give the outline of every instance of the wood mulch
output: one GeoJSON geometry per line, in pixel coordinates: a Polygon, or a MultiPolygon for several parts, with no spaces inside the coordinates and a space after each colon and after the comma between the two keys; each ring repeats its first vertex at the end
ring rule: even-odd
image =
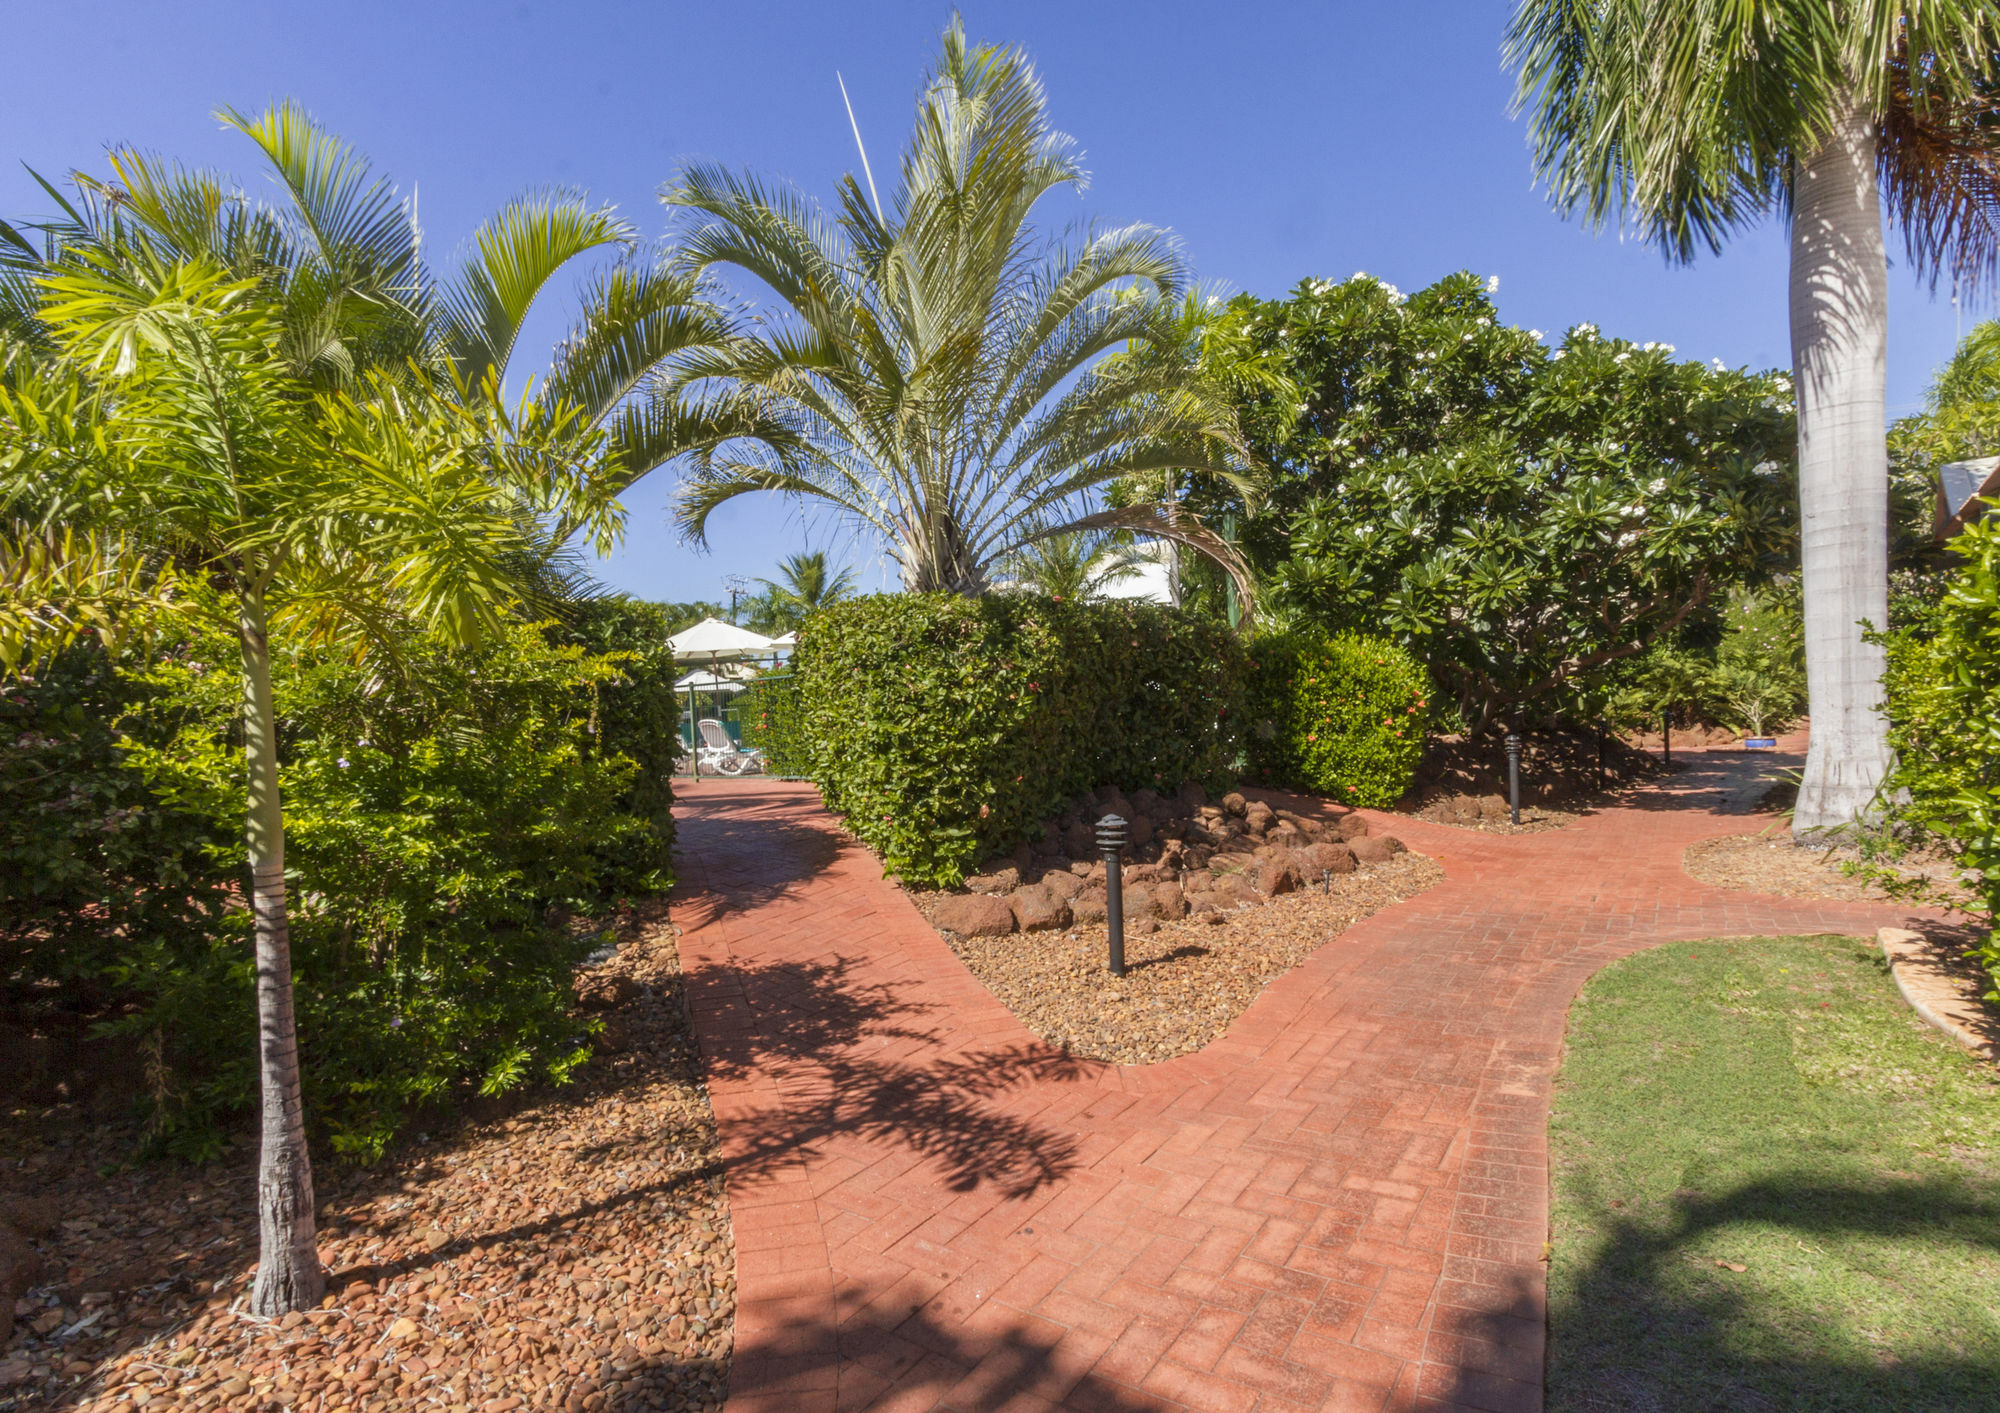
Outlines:
{"type": "Polygon", "coordinates": [[[683,1009],[673,934],[657,911],[629,921],[616,954],[592,973],[599,994],[615,997],[606,1045],[571,1086],[522,1101],[509,1116],[438,1131],[366,1171],[320,1160],[321,1252],[332,1278],[323,1308],[267,1322],[243,1313],[255,1256],[253,1150],[247,1145],[208,1168],[120,1165],[135,1135],[58,1111],[0,1115],[0,1206],[51,1213],[37,1244],[48,1274],[16,1307],[16,1330],[0,1354],[0,1409],[178,1410],[187,1409],[719,1409],[726,1395],[734,1310],[734,1250],[714,1123],[683,1009]]]}
{"type": "MultiPolygon", "coordinates": [[[[1331,878],[1331,892],[1316,887],[1235,909],[1213,924],[1193,917],[1157,924],[1157,931],[1126,931],[1127,975],[1115,979],[1106,969],[1107,930],[1100,923],[1057,931],[970,938],[941,933],[957,957],[1036,1035],[1076,1056],[1126,1064],[1155,1063],[1199,1050],[1221,1036],[1264,988],[1358,921],[1394,903],[1416,896],[1444,879],[1443,869],[1430,858],[1404,852],[1388,861],[1331,878]]],[[[921,910],[950,894],[912,893],[921,910]]]]}
{"type": "MultiPolygon", "coordinates": [[[[1858,862],[1859,856],[1852,848],[1799,845],[1783,825],[1775,825],[1757,833],[1725,836],[1701,841],[1689,846],[1683,855],[1684,869],[1695,879],[1715,886],[1797,898],[1821,898],[1848,901],[1883,901],[1892,895],[1878,883],[1848,874],[1846,866],[1858,862]]],[[[1971,901],[1971,893],[1956,884],[1958,869],[1947,857],[1913,856],[1898,861],[1892,870],[1902,877],[1927,884],[1934,891],[1925,901],[1948,905],[1954,900],[1971,901]]]]}

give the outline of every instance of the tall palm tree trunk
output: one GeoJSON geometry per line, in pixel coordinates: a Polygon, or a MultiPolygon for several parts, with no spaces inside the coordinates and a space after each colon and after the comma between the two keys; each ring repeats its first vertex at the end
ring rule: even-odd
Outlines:
{"type": "Polygon", "coordinates": [[[1877,126],[1861,105],[1850,103],[1819,150],[1802,163],[1794,179],[1790,316],[1798,415],[1803,604],[1812,741],[1792,826],[1800,833],[1848,824],[1866,815],[1889,760],[1885,724],[1879,710],[1884,649],[1863,640],[1862,620],[1886,628],[1888,488],[1885,430],[1887,275],[1876,179],[1877,126]]]}
{"type": "Polygon", "coordinates": [[[293,1002],[284,865],[283,822],[279,790],[276,731],[265,608],[261,591],[243,596],[240,623],[248,793],[247,840],[251,869],[258,1022],[261,1129],[258,1190],[259,1264],[250,1302],[254,1314],[275,1315],[316,1305],[324,1293],[324,1274],[316,1252],[314,1191],[304,1125],[293,1002]]]}

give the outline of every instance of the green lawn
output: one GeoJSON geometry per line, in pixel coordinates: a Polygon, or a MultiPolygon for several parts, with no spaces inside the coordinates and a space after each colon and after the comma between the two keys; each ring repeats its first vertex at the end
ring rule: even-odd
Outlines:
{"type": "Polygon", "coordinates": [[[2000,1091],[1994,1072],[1921,1023],[1900,1000],[1876,949],[1852,938],[1759,938],[1666,945],[1610,966],[1585,987],[1572,1012],[1551,1124],[1553,1182],[1549,1410],[1955,1410],[2000,1409],[2000,1091]]]}

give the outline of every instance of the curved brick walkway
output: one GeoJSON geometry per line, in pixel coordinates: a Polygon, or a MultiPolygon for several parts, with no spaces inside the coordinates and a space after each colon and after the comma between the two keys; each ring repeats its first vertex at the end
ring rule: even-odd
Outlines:
{"type": "Polygon", "coordinates": [[[1727,809],[1751,762],[1719,755],[1565,831],[1503,838],[1395,818],[1395,832],[1445,865],[1446,882],[1347,931],[1269,988],[1222,1039],[1195,1056],[1139,1069],[1067,1060],[1036,1040],[964,969],[862,849],[842,844],[809,788],[762,781],[704,781],[678,807],[684,876],[680,949],[726,1158],[740,1283],[731,1410],[1028,1410],[1540,1408],[1547,1210],[1546,1116],[1569,1000],[1604,962],[1665,939],[1757,933],[1861,932],[1909,918],[1900,907],[1785,900],[1714,890],[1688,879],[1678,862],[1689,841],[1755,826],[1727,809]]]}

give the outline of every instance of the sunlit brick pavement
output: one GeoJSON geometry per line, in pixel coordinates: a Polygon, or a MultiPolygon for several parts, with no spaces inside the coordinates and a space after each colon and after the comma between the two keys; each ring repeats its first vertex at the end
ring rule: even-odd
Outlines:
{"type": "Polygon", "coordinates": [[[1718,754],[1561,832],[1500,837],[1385,816],[1386,827],[1445,865],[1446,882],[1353,928],[1274,983],[1221,1040],[1195,1056],[1139,1068],[1070,1060],[1034,1039],[958,962],[862,848],[843,841],[809,787],[762,781],[702,781],[678,807],[684,885],[675,905],[683,964],[723,1141],[740,1270],[731,1410],[1041,1410],[1539,1409],[1543,1358],[1548,1104],[1569,999],[1599,965],[1656,941],[1719,935],[1867,931],[1910,918],[1900,906],[1773,899],[1698,885],[1679,866],[1688,842],[1762,824],[1730,811],[1757,769],[1797,761],[1718,754]]]}

